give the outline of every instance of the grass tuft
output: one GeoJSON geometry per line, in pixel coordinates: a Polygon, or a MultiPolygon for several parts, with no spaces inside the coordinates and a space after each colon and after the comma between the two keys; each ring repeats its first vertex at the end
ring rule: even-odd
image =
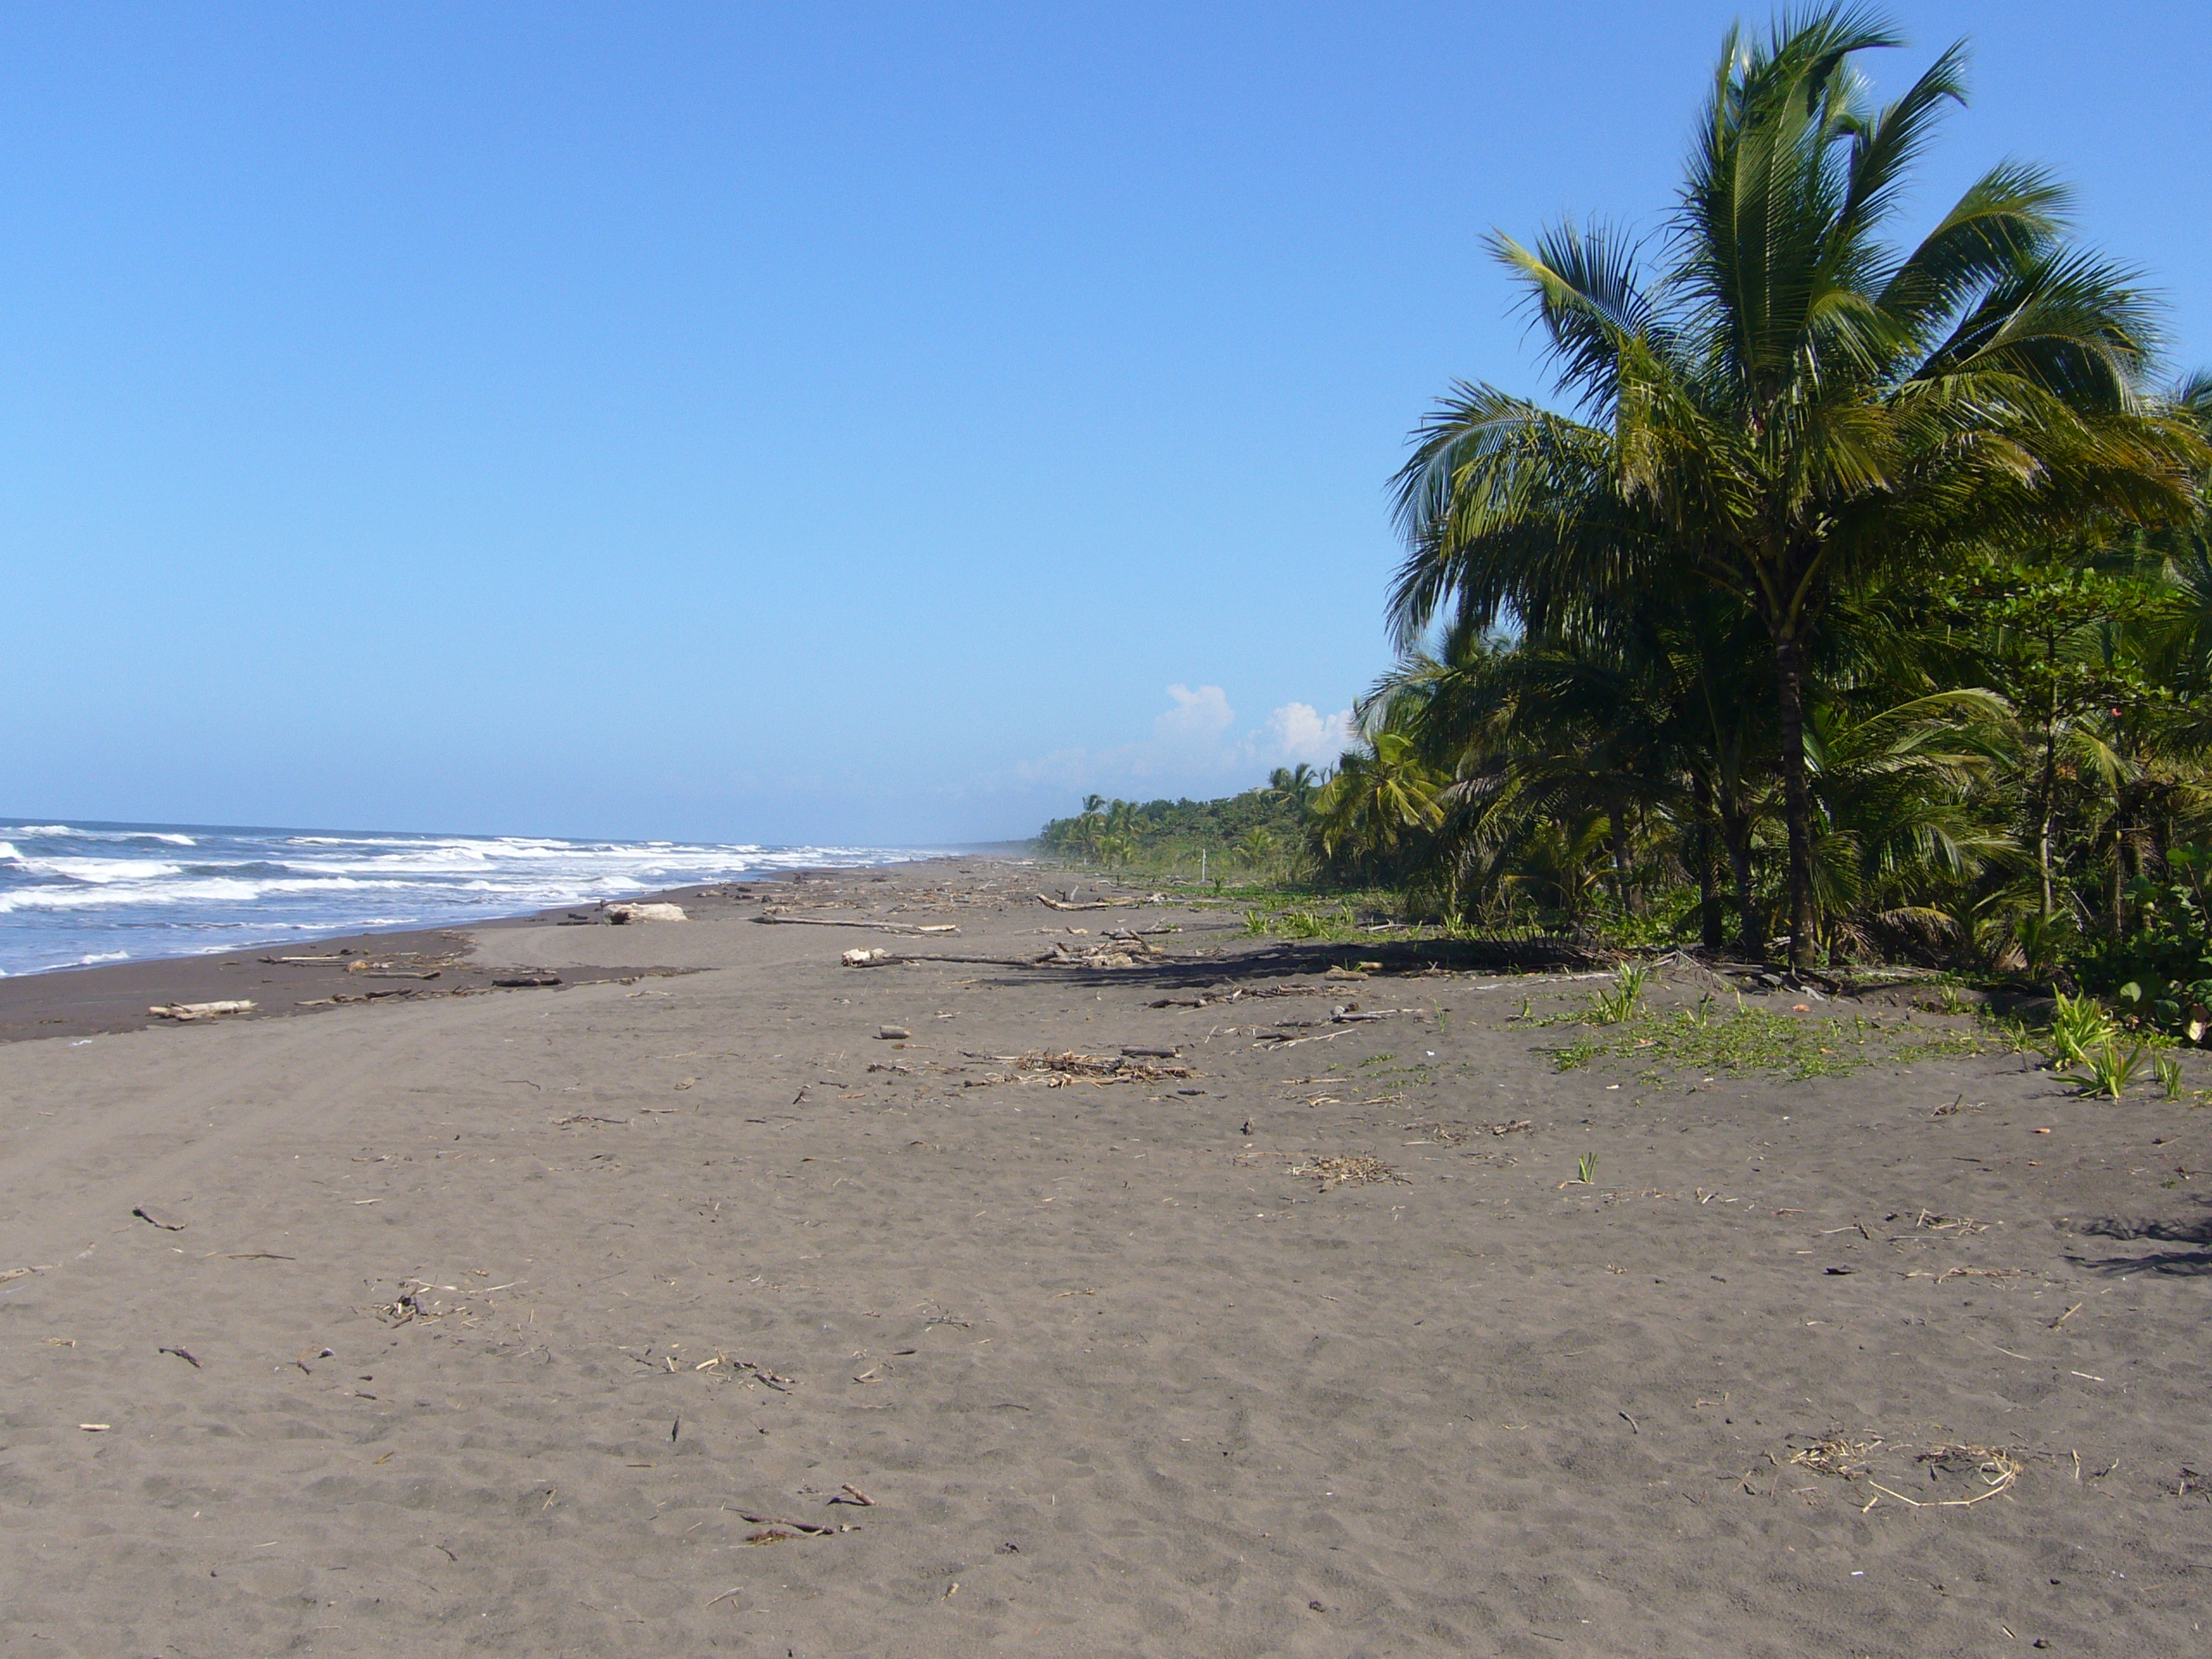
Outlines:
{"type": "Polygon", "coordinates": [[[2078,1092],[2083,1096],[2101,1096],[2117,1102],[2143,1067],[2148,1051],[2139,1043],[2122,1056],[2116,1043],[2108,1043],[2106,1046],[2086,1057],[2087,1074],[2068,1073],[2069,1079],[2075,1084],[2078,1092]]]}
{"type": "Polygon", "coordinates": [[[2055,1068],[2087,1064],[2096,1051],[2110,1046],[2117,1032],[2105,1009],[2091,996],[2057,995],[2041,1048],[2055,1068]]]}
{"type": "Polygon", "coordinates": [[[1640,963],[1627,963],[1618,969],[1611,989],[1594,994],[1589,1020],[1592,1023],[1610,1025],[1622,1023],[1632,1018],[1640,1009],[1644,991],[1652,976],[1649,969],[1640,963]]]}
{"type": "Polygon", "coordinates": [[[1648,1075],[1656,1081],[1667,1069],[1714,1072],[1773,1071],[1795,1079],[1843,1075],[1865,1064],[1980,1053],[1981,1046],[1968,1033],[1923,1033],[1866,1018],[1810,1020],[1748,1007],[1726,1014],[1706,1004],[1663,1014],[1647,1010],[1618,1024],[1601,1036],[1592,1033],[1551,1051],[1555,1066],[1563,1072],[1605,1058],[1649,1061],[1648,1075]]]}

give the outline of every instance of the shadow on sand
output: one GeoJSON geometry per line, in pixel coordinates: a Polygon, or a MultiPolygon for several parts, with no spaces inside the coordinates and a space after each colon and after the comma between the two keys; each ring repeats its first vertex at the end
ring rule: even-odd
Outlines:
{"type": "MultiPolygon", "coordinates": [[[[2147,1272],[2181,1275],[2212,1275],[2212,1215],[2201,1215],[2194,1219],[2129,1220],[2108,1217],[2089,1220],[2076,1230],[2082,1235],[2125,1241],[2149,1241],[2198,1247],[2183,1250],[2157,1250],[2139,1254],[2096,1258],[2070,1257],[2083,1268],[2107,1275],[2147,1272]]],[[[2200,1205],[2212,1205],[2212,1200],[2199,1200],[2200,1205]]]]}

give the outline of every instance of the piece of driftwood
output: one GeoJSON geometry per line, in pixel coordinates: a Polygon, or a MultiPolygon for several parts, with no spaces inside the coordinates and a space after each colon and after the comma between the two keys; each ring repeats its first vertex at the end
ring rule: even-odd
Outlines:
{"type": "Polygon", "coordinates": [[[239,999],[194,1003],[175,1003],[149,1007],[149,1014],[183,1022],[253,1011],[257,1005],[251,1000],[239,999]]]}
{"type": "Polygon", "coordinates": [[[1072,902],[1055,899],[1041,893],[1035,895],[1039,902],[1058,912],[1090,911],[1138,906],[1148,902],[1161,902],[1164,895],[1154,894],[1148,899],[1142,897],[1130,897],[1101,900],[1072,902]]]}
{"type": "Polygon", "coordinates": [[[670,903],[620,903],[606,905],[604,912],[611,925],[621,925],[686,921],[688,918],[682,906],[670,903]]]}
{"type": "Polygon", "coordinates": [[[792,916],[765,912],[751,918],[756,923],[766,925],[804,925],[868,929],[912,936],[957,934],[960,930],[955,924],[920,925],[889,922],[868,919],[792,916]]]}
{"type": "Polygon", "coordinates": [[[845,965],[858,968],[920,963],[941,963],[992,966],[1011,968],[1027,968],[1037,965],[1031,958],[933,954],[930,955],[903,955],[880,950],[856,950],[842,952],[841,959],[845,965]]]}
{"type": "Polygon", "coordinates": [[[558,975],[549,973],[519,973],[496,976],[490,982],[495,988],[540,988],[559,986],[563,982],[558,975]]]}

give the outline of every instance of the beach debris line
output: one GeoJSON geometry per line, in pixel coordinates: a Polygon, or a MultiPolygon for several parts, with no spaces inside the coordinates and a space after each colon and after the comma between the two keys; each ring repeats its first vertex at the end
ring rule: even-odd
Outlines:
{"type": "Polygon", "coordinates": [[[1166,901],[1164,894],[1156,893],[1147,896],[1132,896],[1107,899],[1082,901],[1055,899],[1042,893],[1035,894],[1038,901],[1056,911],[1065,912],[1097,910],[1135,906],[1149,904],[1163,904],[1166,901]]]}
{"type": "Polygon", "coordinates": [[[257,1005],[251,999],[232,999],[194,1003],[175,1003],[150,1006],[148,1011],[150,1015],[173,1020],[181,1023],[255,1011],[257,1005]]]}
{"type": "Polygon", "coordinates": [[[1055,939],[1048,951],[1031,960],[1031,965],[1114,969],[1135,966],[1138,961],[1161,958],[1168,953],[1146,936],[1134,930],[1116,929],[1109,931],[1096,942],[1071,950],[1064,940],[1055,939]]]}

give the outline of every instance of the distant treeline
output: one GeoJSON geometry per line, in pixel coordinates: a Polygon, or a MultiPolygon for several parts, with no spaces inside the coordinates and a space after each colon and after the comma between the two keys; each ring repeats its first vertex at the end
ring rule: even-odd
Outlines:
{"type": "Polygon", "coordinates": [[[1277,770],[1268,785],[1216,800],[1160,799],[1141,803],[1093,795],[1085,798],[1081,814],[1049,822],[1037,837],[1047,850],[1120,864],[1140,859],[1151,863],[1166,855],[1211,849],[1263,861],[1271,852],[1300,849],[1306,839],[1306,810],[1322,781],[1308,766],[1277,770]]]}

